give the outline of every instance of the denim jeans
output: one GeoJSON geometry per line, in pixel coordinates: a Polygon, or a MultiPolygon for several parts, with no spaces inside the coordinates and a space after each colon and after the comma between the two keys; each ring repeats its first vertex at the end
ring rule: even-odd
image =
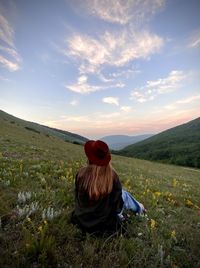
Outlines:
{"type": "Polygon", "coordinates": [[[124,202],[124,203],[121,213],[118,214],[119,217],[123,216],[122,214],[124,210],[130,210],[134,212],[135,213],[142,214],[145,210],[142,204],[135,199],[130,193],[123,189],[122,190],[122,198],[124,202]]]}

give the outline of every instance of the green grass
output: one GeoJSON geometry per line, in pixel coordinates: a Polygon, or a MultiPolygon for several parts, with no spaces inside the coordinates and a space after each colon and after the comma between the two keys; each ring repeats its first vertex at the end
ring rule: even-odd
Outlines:
{"type": "Polygon", "coordinates": [[[119,233],[109,237],[95,237],[91,235],[83,236],[79,230],[69,222],[74,203],[74,177],[77,171],[86,161],[82,146],[67,143],[59,139],[30,131],[5,120],[1,122],[0,135],[0,215],[1,219],[0,236],[0,267],[142,267],[200,267],[200,170],[196,169],[160,164],[152,162],[117,156],[112,157],[113,166],[118,173],[124,187],[132,193],[148,210],[147,217],[140,217],[131,215],[125,235],[119,233]]]}
{"type": "Polygon", "coordinates": [[[147,139],[137,143],[130,145],[119,151],[116,151],[116,155],[117,154],[124,156],[134,157],[142,159],[154,161],[158,161],[164,163],[200,168],[200,117],[187,123],[162,132],[147,139]]]}

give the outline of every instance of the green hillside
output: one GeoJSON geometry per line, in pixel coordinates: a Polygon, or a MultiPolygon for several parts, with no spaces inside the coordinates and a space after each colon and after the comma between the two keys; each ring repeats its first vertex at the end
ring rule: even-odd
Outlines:
{"type": "Polygon", "coordinates": [[[118,173],[124,187],[134,195],[148,210],[148,217],[142,217],[131,215],[124,234],[116,234],[109,237],[95,237],[91,235],[83,236],[81,232],[70,223],[70,216],[73,209],[74,199],[74,178],[77,171],[86,161],[82,146],[66,142],[55,136],[50,136],[25,129],[19,122],[12,123],[8,120],[1,120],[0,125],[0,267],[114,267],[136,267],[143,268],[168,267],[172,268],[183,267],[199,267],[200,253],[200,199],[200,171],[195,169],[162,164],[136,159],[118,156],[112,156],[112,163],[118,173]]]}
{"type": "Polygon", "coordinates": [[[32,122],[20,119],[5,112],[1,110],[0,111],[0,124],[2,124],[2,121],[7,121],[11,123],[11,124],[15,124],[19,127],[24,128],[28,131],[35,132],[35,133],[44,135],[48,136],[57,137],[64,140],[65,141],[75,143],[81,143],[79,144],[85,143],[88,139],[77,134],[72,133],[67,131],[61,130],[58,129],[45,126],[32,122]]]}
{"type": "Polygon", "coordinates": [[[125,156],[135,157],[137,158],[155,161],[160,161],[164,163],[168,163],[173,164],[193,167],[200,168],[200,117],[196,119],[189,122],[165,131],[143,141],[126,147],[124,149],[115,153],[125,156]]]}

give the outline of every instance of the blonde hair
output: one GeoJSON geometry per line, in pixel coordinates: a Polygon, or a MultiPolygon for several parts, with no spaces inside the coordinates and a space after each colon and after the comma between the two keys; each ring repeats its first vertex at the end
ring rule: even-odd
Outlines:
{"type": "Polygon", "coordinates": [[[108,165],[104,166],[99,166],[91,164],[86,167],[81,169],[78,174],[77,179],[78,184],[80,188],[84,189],[88,194],[89,195],[89,199],[94,200],[98,200],[99,198],[108,194],[112,191],[114,175],[113,177],[113,169],[110,163],[108,165]]]}

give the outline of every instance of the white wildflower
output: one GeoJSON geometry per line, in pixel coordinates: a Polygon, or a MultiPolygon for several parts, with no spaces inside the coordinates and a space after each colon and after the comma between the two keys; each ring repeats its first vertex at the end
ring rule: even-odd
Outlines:
{"type": "Polygon", "coordinates": [[[19,192],[18,195],[18,203],[26,203],[26,201],[30,200],[32,196],[32,193],[30,192],[19,192]]]}
{"type": "Polygon", "coordinates": [[[11,183],[10,180],[6,180],[5,182],[4,180],[4,185],[6,186],[10,186],[11,183]]]}
{"type": "Polygon", "coordinates": [[[61,210],[56,211],[53,207],[47,207],[49,208],[45,208],[42,212],[42,217],[43,221],[45,219],[53,220],[52,219],[60,215],[61,214],[61,210]]]}
{"type": "Polygon", "coordinates": [[[39,208],[39,206],[38,202],[33,202],[29,205],[26,204],[24,207],[19,207],[21,206],[17,205],[17,210],[19,217],[23,217],[24,216],[28,217],[32,214],[36,212],[39,208]]]}

